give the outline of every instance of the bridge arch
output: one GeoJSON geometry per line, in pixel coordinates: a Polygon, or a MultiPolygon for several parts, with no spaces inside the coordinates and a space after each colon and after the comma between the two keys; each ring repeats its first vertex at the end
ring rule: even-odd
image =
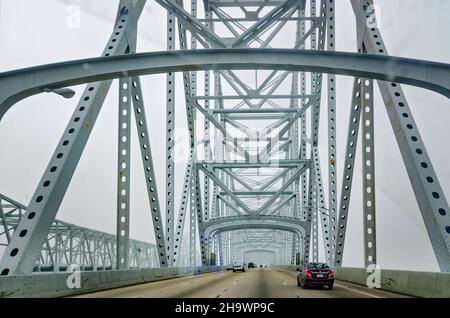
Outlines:
{"type": "Polygon", "coordinates": [[[271,229],[291,232],[297,234],[302,237],[306,235],[308,227],[306,222],[293,217],[271,216],[264,216],[238,216],[218,218],[203,223],[202,228],[204,238],[207,239],[218,233],[235,230],[246,229],[271,229]]]}
{"type": "Polygon", "coordinates": [[[223,69],[238,70],[262,69],[327,73],[388,81],[420,87],[434,91],[450,98],[450,66],[442,63],[429,62],[403,58],[375,55],[290,49],[206,49],[202,50],[188,51],[154,52],[95,58],[58,63],[6,72],[0,74],[0,121],[9,109],[17,102],[27,97],[54,89],[93,82],[105,81],[123,77],[128,77],[173,72],[223,69]],[[432,73],[441,75],[431,78],[427,75],[432,73]]]}

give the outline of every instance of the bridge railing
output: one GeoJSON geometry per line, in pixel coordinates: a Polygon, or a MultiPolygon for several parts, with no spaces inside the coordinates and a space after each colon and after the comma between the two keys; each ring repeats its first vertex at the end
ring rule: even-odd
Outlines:
{"type": "Polygon", "coordinates": [[[150,268],[123,270],[76,272],[41,273],[12,276],[6,276],[0,277],[0,298],[6,297],[13,298],[40,298],[61,297],[75,295],[133,285],[161,280],[224,270],[224,268],[219,266],[209,266],[205,267],[194,267],[150,268]]]}

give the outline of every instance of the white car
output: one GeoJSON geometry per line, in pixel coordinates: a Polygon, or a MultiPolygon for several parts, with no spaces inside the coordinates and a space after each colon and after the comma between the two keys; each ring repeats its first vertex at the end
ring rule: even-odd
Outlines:
{"type": "Polygon", "coordinates": [[[245,268],[244,264],[234,264],[233,267],[233,272],[240,271],[245,272],[245,268]]]}

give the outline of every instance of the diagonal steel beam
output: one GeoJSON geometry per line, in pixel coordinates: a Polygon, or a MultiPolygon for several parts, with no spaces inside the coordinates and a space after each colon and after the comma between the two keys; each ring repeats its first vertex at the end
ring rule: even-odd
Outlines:
{"type": "Polygon", "coordinates": [[[237,153],[241,155],[245,158],[249,158],[250,156],[247,151],[238,144],[237,144],[231,141],[235,140],[234,139],[227,131],[217,119],[202,107],[199,105],[197,101],[196,101],[191,104],[202,113],[225,137],[225,142],[231,142],[237,153]]]}
{"type": "Polygon", "coordinates": [[[235,173],[232,171],[228,169],[223,169],[224,172],[229,175],[232,179],[236,181],[245,187],[246,189],[251,190],[253,188],[244,181],[235,173]]]}
{"type": "Polygon", "coordinates": [[[272,208],[272,210],[267,212],[265,215],[272,215],[276,213],[276,212],[287,204],[294,198],[296,197],[296,194],[292,194],[292,195],[286,198],[277,205],[276,206],[272,208]]]}
{"type": "Polygon", "coordinates": [[[266,190],[268,188],[281,178],[285,178],[283,177],[292,169],[285,169],[283,172],[279,173],[274,176],[261,186],[259,190],[262,191],[266,190]]]}
{"type": "MultiPolygon", "coordinates": [[[[251,41],[265,30],[273,25],[280,18],[286,14],[294,6],[298,5],[298,0],[287,0],[282,3],[269,12],[266,16],[261,19],[251,27],[232,43],[231,47],[235,48],[244,46],[248,45],[251,41]]],[[[305,0],[302,0],[304,7],[305,0]]]]}
{"type": "Polygon", "coordinates": [[[292,126],[307,110],[312,104],[311,100],[308,102],[300,108],[299,108],[294,116],[290,118],[287,124],[281,129],[279,133],[268,142],[267,146],[262,149],[259,153],[258,156],[262,159],[266,157],[270,152],[272,148],[272,147],[276,145],[280,139],[282,137],[287,133],[292,126]]]}
{"type": "Polygon", "coordinates": [[[225,192],[246,212],[250,215],[251,212],[244,202],[242,202],[233,192],[229,190],[227,186],[216,176],[214,172],[207,170],[208,169],[204,167],[206,165],[198,165],[199,168],[212,180],[225,192]]]}
{"type": "Polygon", "coordinates": [[[182,24],[194,34],[195,34],[196,38],[202,37],[213,45],[213,47],[224,48],[228,46],[222,41],[222,39],[212,32],[204,25],[195,18],[189,13],[183,9],[183,7],[178,4],[173,0],[155,0],[156,4],[157,3],[176,16],[182,24]]]}
{"type": "Polygon", "coordinates": [[[241,211],[231,203],[227,200],[221,195],[217,195],[217,198],[221,200],[223,202],[234,211],[239,215],[243,215],[241,211]]]}
{"type": "Polygon", "coordinates": [[[298,170],[287,182],[282,185],[275,195],[274,195],[254,214],[260,215],[265,213],[275,201],[294,181],[298,179],[301,174],[309,167],[306,163],[305,165],[298,169],[298,170]]]}

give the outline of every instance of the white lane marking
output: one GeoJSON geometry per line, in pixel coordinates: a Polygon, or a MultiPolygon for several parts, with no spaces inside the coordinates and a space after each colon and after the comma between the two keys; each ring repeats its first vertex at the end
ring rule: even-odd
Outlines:
{"type": "Polygon", "coordinates": [[[287,286],[287,283],[283,281],[282,284],[286,286],[287,286]]]}
{"type": "Polygon", "coordinates": [[[232,283],[234,284],[232,285],[236,285],[239,281],[236,281],[232,283]]]}
{"type": "Polygon", "coordinates": [[[383,298],[375,295],[364,292],[354,289],[338,284],[334,283],[336,284],[333,285],[341,287],[348,290],[369,296],[375,298],[383,298]]]}

